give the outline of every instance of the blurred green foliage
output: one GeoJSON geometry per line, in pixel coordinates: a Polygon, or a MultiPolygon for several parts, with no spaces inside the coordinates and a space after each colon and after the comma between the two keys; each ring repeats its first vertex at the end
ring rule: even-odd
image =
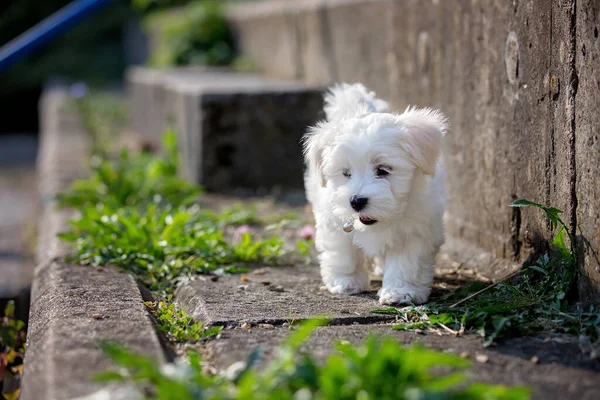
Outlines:
{"type": "MultiPolygon", "coordinates": [[[[201,0],[173,9],[165,9],[152,12],[145,19],[143,25],[153,44],[153,50],[150,56],[149,64],[154,67],[164,67],[188,65],[201,65],[222,66],[229,65],[234,61],[236,54],[233,35],[225,16],[223,2],[208,0],[201,0]]],[[[171,1],[159,1],[162,5],[174,3],[181,3],[181,0],[171,1]]],[[[134,0],[135,3],[147,4],[149,0],[134,0]]]]}

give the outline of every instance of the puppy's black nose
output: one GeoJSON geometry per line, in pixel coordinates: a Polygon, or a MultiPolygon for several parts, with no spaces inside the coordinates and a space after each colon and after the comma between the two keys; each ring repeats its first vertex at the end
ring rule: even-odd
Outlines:
{"type": "Polygon", "coordinates": [[[360,211],[365,208],[368,203],[368,199],[369,198],[357,196],[355,193],[350,199],[350,203],[353,209],[357,211],[360,211]]]}

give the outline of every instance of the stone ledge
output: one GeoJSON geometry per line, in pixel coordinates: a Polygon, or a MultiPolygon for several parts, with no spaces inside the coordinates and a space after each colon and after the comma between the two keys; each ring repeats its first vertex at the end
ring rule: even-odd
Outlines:
{"type": "Polygon", "coordinates": [[[90,382],[91,375],[104,371],[112,364],[103,354],[98,345],[100,341],[114,341],[164,362],[166,358],[161,340],[143,303],[142,293],[134,278],[109,267],[99,271],[93,268],[67,264],[60,261],[68,252],[68,246],[57,238],[56,234],[66,229],[68,220],[72,215],[71,211],[58,210],[52,198],[76,178],[85,175],[85,162],[89,148],[88,137],[74,111],[68,108],[68,95],[64,89],[53,87],[45,91],[40,102],[41,120],[41,142],[38,167],[43,208],[39,229],[37,263],[32,289],[30,314],[27,339],[27,352],[24,367],[21,400],[66,400],[90,394],[107,385],[90,382]]]}
{"type": "Polygon", "coordinates": [[[132,112],[131,119],[132,129],[154,145],[159,147],[160,138],[165,128],[172,127],[178,133],[182,159],[182,175],[187,179],[203,186],[211,192],[231,193],[236,190],[271,191],[275,189],[296,190],[303,188],[303,162],[300,142],[307,126],[314,124],[322,115],[322,88],[308,86],[292,81],[265,78],[250,74],[233,73],[228,71],[196,68],[188,68],[159,71],[136,67],[127,72],[128,94],[132,112]]]}
{"type": "Polygon", "coordinates": [[[53,262],[44,266],[38,266],[34,283],[35,289],[31,304],[27,342],[27,349],[21,399],[68,399],[89,394],[103,388],[105,384],[91,382],[92,375],[108,370],[114,364],[100,351],[99,344],[103,341],[112,341],[125,346],[139,353],[155,357],[158,362],[164,362],[165,358],[159,338],[146,308],[140,291],[133,277],[122,273],[113,268],[105,268],[101,273],[90,267],[53,262]]]}

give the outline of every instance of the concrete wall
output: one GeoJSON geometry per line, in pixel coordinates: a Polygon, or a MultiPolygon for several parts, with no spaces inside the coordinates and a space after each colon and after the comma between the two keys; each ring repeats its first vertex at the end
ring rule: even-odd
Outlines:
{"type": "Polygon", "coordinates": [[[299,79],[312,84],[328,84],[338,81],[363,82],[401,111],[409,104],[439,107],[449,116],[452,128],[445,147],[449,181],[447,222],[450,241],[464,243],[488,255],[478,260],[522,262],[551,236],[550,227],[540,211],[508,208],[508,203],[517,198],[527,198],[565,210],[564,220],[574,226],[586,245],[581,264],[580,292],[589,300],[599,301],[600,267],[597,252],[600,248],[600,152],[598,107],[600,103],[600,38],[600,2],[592,0],[397,0],[310,0],[301,2],[269,1],[239,6],[230,13],[243,52],[252,58],[260,71],[272,76],[299,79]]]}
{"type": "Polygon", "coordinates": [[[574,50],[575,50],[574,77],[578,79],[578,85],[574,85],[574,119],[572,128],[575,134],[574,142],[575,182],[576,217],[582,250],[582,276],[589,278],[581,280],[580,289],[587,297],[599,296],[596,288],[600,287],[600,125],[600,40],[599,36],[600,24],[600,0],[577,0],[576,4],[574,50]]]}

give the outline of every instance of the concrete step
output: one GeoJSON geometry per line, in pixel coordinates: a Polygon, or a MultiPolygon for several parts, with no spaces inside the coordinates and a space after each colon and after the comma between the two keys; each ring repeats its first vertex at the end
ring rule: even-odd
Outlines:
{"type": "MultiPolygon", "coordinates": [[[[469,379],[497,384],[530,386],[534,399],[561,399],[565,396],[592,400],[599,389],[600,364],[582,353],[576,337],[554,335],[548,338],[527,337],[511,340],[485,348],[481,337],[472,333],[458,337],[444,332],[421,334],[392,330],[396,316],[372,313],[374,309],[381,308],[376,299],[377,281],[372,291],[355,296],[333,295],[323,290],[318,268],[312,265],[306,266],[261,268],[240,276],[201,277],[183,284],[175,294],[176,300],[190,316],[209,325],[220,325],[226,327],[217,339],[209,341],[203,349],[209,363],[218,370],[224,370],[235,362],[245,361],[253,350],[260,346],[263,354],[259,369],[275,356],[281,343],[290,333],[290,325],[315,316],[327,316],[332,319],[329,326],[318,328],[302,348],[323,362],[332,352],[336,341],[343,340],[359,345],[369,334],[391,337],[406,345],[419,343],[429,348],[452,353],[471,359],[475,365],[468,373],[469,379]]],[[[450,277],[441,275],[437,277],[432,297],[433,301],[448,291],[450,286],[442,284],[450,277]]]]}
{"type": "Polygon", "coordinates": [[[159,145],[161,136],[166,128],[171,127],[179,133],[183,167],[183,174],[191,181],[202,185],[210,191],[228,193],[245,189],[266,192],[277,188],[303,190],[303,165],[300,142],[307,126],[313,124],[320,118],[322,110],[322,90],[293,82],[219,70],[191,68],[164,70],[154,70],[136,67],[127,72],[128,95],[131,111],[131,125],[133,130],[155,145],[159,145]]]}

